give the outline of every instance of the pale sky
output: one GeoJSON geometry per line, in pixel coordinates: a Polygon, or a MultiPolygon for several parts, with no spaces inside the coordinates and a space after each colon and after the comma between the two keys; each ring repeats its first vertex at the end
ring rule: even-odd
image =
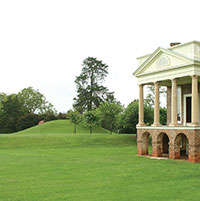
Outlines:
{"type": "Polygon", "coordinates": [[[1,71],[0,86],[0,92],[11,93],[17,93],[22,89],[31,86],[45,95],[48,101],[52,103],[59,112],[65,112],[72,107],[73,99],[76,94],[75,76],[80,75],[82,60],[89,56],[96,57],[109,65],[109,74],[104,85],[114,92],[117,99],[125,106],[138,97],[137,79],[131,74],[136,70],[138,66],[136,58],[143,55],[151,53],[159,47],[168,48],[171,42],[179,42],[183,43],[195,40],[200,41],[200,0],[90,0],[0,0],[0,67],[1,71]]]}

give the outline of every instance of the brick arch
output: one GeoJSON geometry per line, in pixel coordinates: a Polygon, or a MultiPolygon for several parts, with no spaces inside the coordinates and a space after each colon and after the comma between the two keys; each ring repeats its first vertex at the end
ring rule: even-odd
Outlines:
{"type": "Polygon", "coordinates": [[[157,139],[157,143],[158,155],[160,156],[164,156],[168,157],[169,151],[169,145],[170,139],[167,133],[163,132],[162,132],[158,134],[157,139]]]}
{"type": "Polygon", "coordinates": [[[179,133],[175,136],[174,141],[174,151],[175,159],[181,159],[179,158],[188,159],[189,153],[189,147],[190,145],[189,138],[186,133],[179,133]]]}
{"type": "Polygon", "coordinates": [[[141,146],[142,155],[148,155],[148,151],[149,137],[151,134],[148,132],[144,132],[141,137],[142,148],[141,146]]]}

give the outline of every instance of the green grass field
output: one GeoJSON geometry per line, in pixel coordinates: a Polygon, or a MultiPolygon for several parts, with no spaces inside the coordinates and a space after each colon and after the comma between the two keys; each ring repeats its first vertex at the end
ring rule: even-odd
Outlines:
{"type": "Polygon", "coordinates": [[[103,129],[97,128],[94,135],[86,134],[89,130],[79,127],[77,135],[72,134],[73,128],[69,121],[62,120],[58,121],[54,121],[14,134],[0,135],[0,201],[7,201],[85,201],[183,201],[200,201],[200,164],[195,164],[185,161],[163,160],[153,160],[146,157],[141,157],[137,156],[137,149],[135,135],[119,135],[115,134],[111,135],[103,129]]]}

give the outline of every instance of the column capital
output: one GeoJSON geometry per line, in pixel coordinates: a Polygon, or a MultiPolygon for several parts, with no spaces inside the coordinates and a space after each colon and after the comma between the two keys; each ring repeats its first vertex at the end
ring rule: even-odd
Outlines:
{"type": "Polygon", "coordinates": [[[180,78],[174,78],[169,80],[171,80],[171,82],[175,82],[180,78]]]}
{"type": "Polygon", "coordinates": [[[138,84],[138,86],[142,86],[142,87],[146,84],[138,84]]]}
{"type": "Polygon", "coordinates": [[[198,79],[198,75],[191,75],[191,78],[194,79],[198,79]]]}
{"type": "Polygon", "coordinates": [[[159,85],[160,81],[156,81],[152,83],[154,83],[154,86],[155,84],[159,85]]]}

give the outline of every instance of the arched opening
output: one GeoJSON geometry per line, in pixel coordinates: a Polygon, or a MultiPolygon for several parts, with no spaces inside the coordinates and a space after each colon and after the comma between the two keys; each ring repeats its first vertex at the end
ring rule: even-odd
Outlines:
{"type": "Polygon", "coordinates": [[[157,149],[156,147],[157,151],[157,154],[158,156],[169,157],[169,138],[167,134],[165,133],[161,133],[158,135],[157,144],[157,149]]]}
{"type": "Polygon", "coordinates": [[[189,151],[189,144],[187,136],[185,134],[181,133],[182,134],[178,134],[176,137],[175,142],[175,158],[178,159],[186,159],[186,160],[188,159],[189,151]]]}
{"type": "Polygon", "coordinates": [[[162,141],[163,149],[163,154],[169,154],[169,138],[165,133],[163,136],[163,143],[162,141]]]}
{"type": "Polygon", "coordinates": [[[142,155],[148,155],[149,153],[149,148],[148,150],[149,144],[149,138],[150,134],[148,132],[144,132],[146,133],[143,133],[142,138],[142,155]]]}

